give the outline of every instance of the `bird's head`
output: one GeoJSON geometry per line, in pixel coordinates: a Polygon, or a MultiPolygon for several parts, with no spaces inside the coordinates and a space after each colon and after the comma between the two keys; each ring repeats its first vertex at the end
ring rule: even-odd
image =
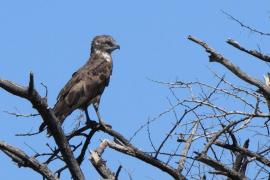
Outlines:
{"type": "Polygon", "coordinates": [[[94,51],[98,51],[110,53],[115,50],[118,49],[120,49],[120,47],[112,37],[108,35],[99,35],[101,36],[97,36],[93,39],[91,47],[91,53],[96,52],[94,51]]]}

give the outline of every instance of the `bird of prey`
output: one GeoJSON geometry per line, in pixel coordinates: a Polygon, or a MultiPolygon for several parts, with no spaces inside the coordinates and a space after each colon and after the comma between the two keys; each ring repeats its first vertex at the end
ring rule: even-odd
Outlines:
{"type": "MultiPolygon", "coordinates": [[[[101,35],[95,37],[92,42],[91,47],[91,51],[89,60],[79,69],[73,74],[71,79],[67,83],[60,92],[57,98],[57,101],[53,109],[56,116],[61,125],[68,116],[76,109],[80,109],[85,111],[88,117],[87,107],[92,104],[96,112],[100,123],[104,125],[100,116],[98,110],[100,99],[105,87],[109,85],[110,77],[112,73],[113,64],[111,54],[115,49],[120,49],[120,47],[112,37],[108,35],[101,35]]],[[[44,130],[47,125],[43,122],[39,128],[40,132],[44,130]]]]}

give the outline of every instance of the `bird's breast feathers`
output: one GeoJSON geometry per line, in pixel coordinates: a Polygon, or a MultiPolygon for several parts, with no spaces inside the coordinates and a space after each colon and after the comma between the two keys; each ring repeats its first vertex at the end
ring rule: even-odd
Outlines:
{"type": "Polygon", "coordinates": [[[112,60],[111,55],[109,53],[97,50],[96,53],[99,57],[104,59],[108,62],[111,62],[112,60]]]}

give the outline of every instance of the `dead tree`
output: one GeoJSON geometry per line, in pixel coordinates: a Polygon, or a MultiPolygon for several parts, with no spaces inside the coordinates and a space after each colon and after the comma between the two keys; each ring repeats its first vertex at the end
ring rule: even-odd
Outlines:
{"type": "MultiPolygon", "coordinates": [[[[98,123],[92,120],[88,120],[89,123],[75,130],[69,134],[65,135],[56,118],[52,109],[47,106],[47,98],[42,98],[34,88],[34,77],[32,73],[30,75],[29,85],[26,87],[21,86],[7,80],[0,79],[0,87],[10,93],[30,101],[34,109],[36,109],[43,120],[47,125],[56,143],[57,147],[51,149],[51,153],[40,153],[30,156],[25,153],[21,150],[4,142],[0,142],[0,150],[10,157],[13,161],[17,163],[19,167],[28,167],[41,174],[45,179],[58,179],[60,176],[62,171],[68,169],[73,179],[80,180],[85,179],[84,174],[81,169],[80,166],[83,161],[92,137],[93,137],[96,132],[101,131],[115,138],[115,141],[103,140],[98,148],[90,153],[90,161],[102,178],[107,179],[117,179],[121,169],[121,165],[116,172],[112,172],[103,159],[102,154],[106,148],[110,148],[127,155],[134,157],[159,169],[167,173],[175,179],[184,179],[186,178],[173,167],[153,156],[137,148],[127,139],[123,135],[109,127],[102,126],[98,123]],[[62,160],[66,165],[54,171],[50,170],[47,165],[55,160],[62,160]],[[85,139],[83,143],[77,145],[73,145],[69,143],[73,138],[81,136],[85,139]],[[44,162],[39,162],[37,158],[45,155],[50,157],[44,162]],[[80,148],[80,156],[75,157],[74,152],[80,148]],[[90,129],[89,133],[86,132],[90,129]]],[[[24,134],[28,136],[33,134],[24,134]]]]}
{"type": "MultiPolygon", "coordinates": [[[[60,179],[62,171],[69,171],[72,178],[76,180],[85,180],[85,174],[80,168],[87,153],[92,139],[96,134],[102,132],[115,140],[104,139],[100,142],[99,146],[89,153],[89,162],[103,179],[118,179],[122,166],[114,171],[105,163],[111,159],[104,159],[104,151],[109,148],[117,152],[133,157],[138,160],[146,163],[166,173],[174,179],[208,179],[212,178],[243,179],[269,178],[270,161],[269,157],[270,149],[269,143],[270,99],[270,91],[269,74],[265,72],[265,82],[259,80],[244,72],[230,60],[210,47],[207,43],[190,35],[188,39],[200,46],[209,54],[209,63],[218,63],[248,85],[247,87],[232,83],[223,76],[213,72],[217,83],[213,85],[199,81],[187,82],[183,81],[169,82],[153,81],[169,89],[170,93],[168,100],[170,107],[156,117],[150,119],[137,130],[129,139],[109,126],[102,126],[96,121],[89,119],[87,124],[82,124],[66,135],[56,118],[53,110],[47,105],[47,95],[43,98],[36,90],[34,84],[34,76],[30,72],[29,84],[25,87],[6,80],[0,79],[0,87],[11,94],[23,98],[30,102],[38,114],[25,115],[14,113],[8,113],[15,116],[40,116],[47,125],[57,146],[46,144],[50,151],[28,155],[24,151],[5,142],[0,140],[0,150],[21,167],[28,167],[40,174],[45,179],[60,179]],[[145,131],[151,148],[139,149],[132,141],[145,131]],[[52,170],[47,166],[56,161],[64,161],[64,166],[52,170]],[[152,125],[161,123],[165,130],[156,132],[152,125]],[[81,143],[77,144],[71,143],[74,138],[81,138],[81,143]],[[39,161],[40,156],[47,159],[44,161],[39,161]],[[184,91],[187,96],[182,96],[184,91]],[[246,138],[247,134],[251,138],[246,138]],[[80,155],[75,156],[75,152],[80,155]],[[252,172],[247,170],[252,168],[252,172]]],[[[230,39],[226,42],[234,48],[265,62],[270,62],[270,56],[256,50],[247,49],[234,40],[230,39]]],[[[262,35],[269,35],[249,27],[234,19],[243,27],[262,35]]],[[[31,136],[39,133],[26,133],[19,136],[31,136]]]]}

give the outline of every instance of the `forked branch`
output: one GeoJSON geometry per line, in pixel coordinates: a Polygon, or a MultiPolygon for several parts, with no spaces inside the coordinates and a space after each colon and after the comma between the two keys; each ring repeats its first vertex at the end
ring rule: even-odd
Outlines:
{"type": "Polygon", "coordinates": [[[53,110],[48,107],[46,100],[43,99],[34,88],[34,78],[32,72],[30,75],[29,87],[23,87],[15,84],[9,81],[0,79],[0,87],[12,94],[26,99],[31,102],[34,108],[38,111],[42,118],[48,126],[48,127],[52,133],[54,139],[59,148],[64,160],[66,163],[68,167],[73,178],[73,179],[77,180],[81,180],[85,179],[80,167],[74,156],[69,144],[57,119],[54,114],[53,110]]]}
{"type": "Polygon", "coordinates": [[[50,171],[48,167],[44,164],[39,163],[34,157],[29,157],[26,153],[21,150],[10,145],[3,141],[0,141],[0,150],[4,152],[7,155],[15,162],[19,165],[18,166],[28,167],[34,170],[40,174],[45,178],[49,180],[57,180],[58,178],[50,171]]]}
{"type": "Polygon", "coordinates": [[[216,52],[213,48],[209,47],[207,43],[190,35],[189,34],[188,39],[203,47],[206,51],[206,52],[210,54],[209,59],[210,62],[217,62],[221,64],[229,70],[238,77],[244,81],[248,83],[257,87],[265,93],[270,96],[270,88],[265,85],[264,83],[257,79],[251,76],[244,72],[238,67],[236,66],[232,63],[226,58],[222,55],[216,52]]]}

